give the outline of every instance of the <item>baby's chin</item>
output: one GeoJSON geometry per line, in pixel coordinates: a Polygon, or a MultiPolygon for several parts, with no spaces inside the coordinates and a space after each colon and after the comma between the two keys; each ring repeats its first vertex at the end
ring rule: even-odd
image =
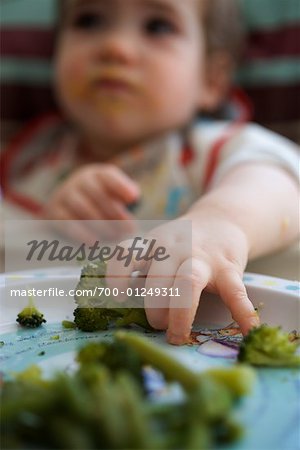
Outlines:
{"type": "Polygon", "coordinates": [[[75,122],[84,133],[100,143],[106,145],[113,147],[122,147],[126,149],[139,145],[146,144],[167,134],[182,128],[187,121],[185,117],[172,114],[163,114],[158,111],[149,111],[138,108],[128,108],[126,104],[122,102],[107,102],[107,104],[94,102],[93,104],[79,104],[72,108],[68,107],[69,112],[75,122]]]}
{"type": "Polygon", "coordinates": [[[118,145],[122,145],[126,148],[137,145],[141,145],[146,143],[165,134],[169,129],[157,126],[152,126],[148,122],[144,123],[138,118],[131,118],[128,116],[124,119],[99,115],[97,118],[82,120],[79,125],[86,135],[92,136],[102,142],[118,145]]]}

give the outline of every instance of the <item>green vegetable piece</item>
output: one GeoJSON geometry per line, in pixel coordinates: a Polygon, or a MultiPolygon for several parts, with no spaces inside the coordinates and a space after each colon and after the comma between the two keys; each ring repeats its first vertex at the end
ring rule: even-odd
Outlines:
{"type": "Polygon", "coordinates": [[[213,438],[213,434],[212,432],[205,422],[197,420],[194,416],[187,425],[188,428],[187,431],[185,450],[206,449],[212,448],[213,438]]]}
{"type": "Polygon", "coordinates": [[[82,270],[80,280],[76,287],[76,293],[75,300],[78,306],[75,310],[74,313],[76,327],[83,331],[95,331],[106,330],[109,326],[122,327],[127,327],[133,325],[137,325],[147,330],[153,330],[148,322],[146,316],[143,306],[139,301],[138,305],[135,297],[127,298],[130,303],[129,307],[121,308],[114,298],[101,293],[101,289],[106,287],[106,282],[105,278],[106,270],[106,263],[102,261],[94,263],[88,263],[82,270]],[[142,307],[135,307],[141,305],[142,307]],[[86,311],[79,311],[81,309],[86,311]]]}
{"type": "MultiPolygon", "coordinates": [[[[220,443],[232,442],[238,435],[238,428],[232,416],[232,409],[236,395],[229,380],[229,373],[224,376],[215,369],[210,373],[195,374],[157,345],[136,334],[122,331],[113,341],[92,342],[81,349],[78,355],[79,367],[73,372],[59,372],[47,378],[43,378],[39,367],[33,366],[16,375],[15,379],[4,381],[0,393],[1,444],[3,448],[28,449],[111,449],[167,450],[176,449],[201,449],[214,448],[220,443]],[[143,362],[150,361],[170,379],[181,382],[186,389],[181,402],[157,402],[150,400],[143,390],[142,374],[143,362]],[[190,380],[194,389],[188,389],[187,384],[190,380]]],[[[237,368],[234,368],[234,377],[238,376],[237,368]]]]}
{"type": "Polygon", "coordinates": [[[68,329],[76,329],[76,325],[75,322],[70,321],[66,320],[63,320],[62,323],[63,328],[68,329]]]}
{"type": "Polygon", "coordinates": [[[137,352],[143,362],[151,365],[161,371],[168,380],[180,382],[186,390],[192,392],[200,386],[207,382],[207,378],[224,387],[231,393],[233,397],[238,397],[250,392],[255,378],[255,372],[250,368],[242,365],[231,368],[210,369],[204,373],[198,373],[193,371],[184,365],[161,347],[152,343],[151,341],[136,333],[132,332],[116,331],[115,336],[116,340],[124,343],[137,352]]]}
{"type": "Polygon", "coordinates": [[[238,361],[247,363],[258,366],[281,367],[300,367],[300,355],[296,354],[297,345],[289,340],[289,334],[282,331],[280,327],[271,327],[265,324],[264,324],[256,328],[253,328],[244,339],[240,347],[238,357],[238,361]]]}
{"type": "Polygon", "coordinates": [[[226,444],[233,442],[241,438],[244,434],[244,430],[242,426],[238,423],[236,423],[230,415],[226,415],[228,416],[222,418],[222,421],[219,422],[215,428],[215,439],[217,443],[226,444]]]}
{"type": "Polygon", "coordinates": [[[74,321],[76,325],[80,330],[90,332],[104,330],[106,330],[108,326],[108,320],[107,316],[103,315],[103,310],[100,308],[76,308],[74,311],[74,321]]]}
{"type": "Polygon", "coordinates": [[[147,420],[145,407],[143,403],[143,399],[141,391],[133,378],[127,373],[124,372],[119,374],[116,380],[116,384],[118,388],[125,420],[125,422],[129,440],[127,448],[140,449],[153,449],[151,442],[151,432],[149,424],[147,420]]]}
{"type": "Polygon", "coordinates": [[[197,386],[191,394],[189,401],[189,411],[190,417],[201,417],[210,422],[220,420],[229,413],[233,405],[234,397],[231,391],[224,385],[215,381],[214,379],[209,377],[204,374],[199,374],[200,381],[197,386]]]}
{"type": "Polygon", "coordinates": [[[112,342],[101,341],[99,342],[92,342],[80,349],[77,356],[77,360],[82,368],[95,364],[102,365],[106,367],[114,375],[120,372],[128,371],[139,383],[141,385],[143,384],[142,371],[142,361],[138,353],[131,349],[128,345],[114,341],[112,342]]]}
{"type": "Polygon", "coordinates": [[[254,370],[250,367],[242,364],[239,364],[229,368],[222,367],[218,368],[211,368],[206,371],[203,375],[215,380],[216,381],[223,384],[228,389],[236,396],[239,397],[250,393],[254,384],[256,377],[254,370]]]}
{"type": "Polygon", "coordinates": [[[61,449],[65,449],[80,450],[96,448],[93,445],[93,438],[90,434],[88,429],[83,424],[77,423],[74,427],[74,422],[71,418],[59,416],[57,417],[54,416],[50,422],[50,430],[52,437],[53,441],[52,448],[61,449]]]}
{"type": "Polygon", "coordinates": [[[104,295],[99,295],[99,291],[98,288],[102,288],[106,287],[105,279],[106,267],[106,263],[102,261],[97,262],[88,264],[82,268],[81,274],[79,282],[76,287],[75,294],[75,300],[79,307],[96,307],[100,308],[106,305],[110,298],[104,295]]]}
{"type": "Polygon", "coordinates": [[[49,338],[52,340],[59,340],[60,338],[60,336],[58,335],[54,335],[49,338]]]}
{"type": "Polygon", "coordinates": [[[101,421],[103,425],[103,434],[107,443],[109,443],[110,448],[133,448],[127,444],[130,438],[127,428],[127,419],[125,411],[123,410],[124,406],[124,394],[116,382],[110,376],[106,381],[98,384],[95,394],[97,400],[102,402],[103,408],[101,412],[101,421]]]}
{"type": "Polygon", "coordinates": [[[88,278],[105,279],[106,270],[107,268],[107,264],[105,261],[99,260],[98,261],[92,262],[83,267],[81,274],[81,278],[88,278]]]}
{"type": "Polygon", "coordinates": [[[153,330],[148,321],[146,315],[144,308],[129,308],[127,312],[122,317],[118,318],[115,322],[115,326],[118,327],[124,327],[135,324],[145,329],[146,330],[153,330]]]}
{"type": "Polygon", "coordinates": [[[165,375],[166,379],[173,381],[177,381],[182,384],[187,391],[192,391],[199,385],[200,381],[199,374],[186,367],[162,348],[154,344],[149,340],[133,332],[116,331],[115,336],[117,342],[127,344],[131,349],[135,350],[142,360],[145,363],[149,364],[158,369],[165,375]]]}
{"type": "Polygon", "coordinates": [[[19,381],[23,381],[38,382],[42,380],[42,372],[41,368],[36,365],[32,365],[23,371],[18,373],[14,373],[14,378],[19,381]]]}
{"type": "Polygon", "coordinates": [[[40,326],[44,323],[46,322],[46,321],[43,314],[39,311],[37,309],[35,306],[32,298],[30,298],[28,304],[18,315],[16,321],[22,326],[32,328],[36,328],[40,326]]]}

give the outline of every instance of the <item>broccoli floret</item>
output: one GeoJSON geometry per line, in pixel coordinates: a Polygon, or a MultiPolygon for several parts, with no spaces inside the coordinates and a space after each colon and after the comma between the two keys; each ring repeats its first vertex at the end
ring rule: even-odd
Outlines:
{"type": "Polygon", "coordinates": [[[103,315],[103,311],[102,308],[76,308],[74,311],[74,321],[76,325],[80,330],[90,332],[97,331],[106,330],[108,326],[108,320],[107,316],[103,315]]]}
{"type": "Polygon", "coordinates": [[[144,329],[153,330],[147,321],[144,309],[140,308],[76,308],[74,311],[74,322],[78,329],[91,332],[105,330],[111,325],[118,328],[122,327],[126,327],[134,324],[143,327],[144,329]]]}
{"type": "MultiPolygon", "coordinates": [[[[109,325],[117,327],[125,327],[133,325],[138,325],[145,329],[153,330],[147,320],[145,312],[143,307],[133,308],[130,307],[120,308],[118,303],[112,298],[104,294],[99,295],[100,289],[106,287],[105,275],[106,271],[106,263],[101,260],[96,263],[88,263],[82,270],[80,280],[76,287],[76,291],[75,300],[78,306],[74,312],[74,321],[77,327],[83,331],[95,331],[106,330],[109,325]]],[[[135,299],[131,298],[132,302],[136,305],[135,299]]]]}
{"type": "Polygon", "coordinates": [[[253,328],[244,339],[239,350],[238,359],[240,362],[244,362],[259,366],[282,367],[287,367],[300,366],[300,355],[296,354],[297,345],[289,340],[289,334],[284,332],[278,327],[271,327],[265,324],[264,324],[256,328],[253,328]]]}
{"type": "Polygon", "coordinates": [[[105,261],[99,260],[98,261],[90,263],[83,267],[81,273],[81,278],[89,278],[104,279],[105,277],[107,265],[105,261]]]}
{"type": "Polygon", "coordinates": [[[142,361],[137,352],[124,343],[115,341],[110,342],[104,341],[90,343],[78,351],[77,359],[82,369],[93,364],[99,364],[103,365],[114,375],[120,372],[130,372],[133,377],[142,385],[143,384],[142,369],[142,361]]]}
{"type": "Polygon", "coordinates": [[[46,321],[43,314],[39,311],[38,310],[35,306],[32,298],[30,298],[28,304],[18,315],[16,321],[22,326],[32,328],[36,328],[42,325],[42,323],[45,323],[46,321]]]}
{"type": "Polygon", "coordinates": [[[79,282],[76,287],[75,300],[78,305],[82,307],[101,307],[106,305],[110,299],[108,296],[103,295],[99,295],[99,290],[96,288],[105,288],[106,286],[105,278],[106,268],[106,263],[102,261],[99,261],[94,263],[90,263],[83,267],[80,278],[79,282]]]}

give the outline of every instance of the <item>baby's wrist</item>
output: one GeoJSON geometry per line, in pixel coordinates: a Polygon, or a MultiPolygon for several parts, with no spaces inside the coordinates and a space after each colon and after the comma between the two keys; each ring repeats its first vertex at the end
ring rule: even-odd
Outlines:
{"type": "Polygon", "coordinates": [[[219,237],[223,235],[225,241],[230,235],[230,240],[235,242],[237,245],[241,246],[244,250],[249,255],[251,248],[251,241],[246,231],[234,217],[232,214],[227,214],[224,210],[216,208],[211,205],[201,208],[196,208],[192,207],[181,219],[192,221],[194,231],[196,228],[200,229],[213,230],[212,233],[218,233],[219,237]]]}

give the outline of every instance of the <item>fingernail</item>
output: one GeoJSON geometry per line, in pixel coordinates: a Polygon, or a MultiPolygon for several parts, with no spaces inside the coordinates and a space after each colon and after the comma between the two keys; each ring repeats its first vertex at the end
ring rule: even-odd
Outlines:
{"type": "Polygon", "coordinates": [[[255,312],[255,315],[249,322],[243,331],[243,335],[249,334],[247,333],[253,328],[255,328],[259,326],[260,324],[260,320],[257,314],[255,312]]]}
{"type": "Polygon", "coordinates": [[[167,342],[173,345],[183,345],[189,343],[190,339],[190,334],[186,335],[179,334],[175,334],[171,332],[167,331],[167,342]]]}

